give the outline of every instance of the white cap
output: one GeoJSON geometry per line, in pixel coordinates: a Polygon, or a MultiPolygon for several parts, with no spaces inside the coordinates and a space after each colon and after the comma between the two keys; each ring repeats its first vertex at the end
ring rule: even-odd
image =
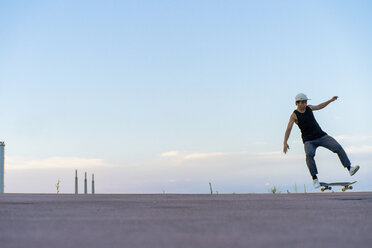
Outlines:
{"type": "Polygon", "coordinates": [[[298,101],[310,100],[312,99],[308,99],[306,95],[302,93],[300,93],[296,95],[295,99],[296,103],[298,101]]]}

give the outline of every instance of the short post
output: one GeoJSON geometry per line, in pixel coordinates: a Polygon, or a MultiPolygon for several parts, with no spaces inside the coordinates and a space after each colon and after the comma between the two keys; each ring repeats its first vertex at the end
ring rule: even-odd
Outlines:
{"type": "Polygon", "coordinates": [[[77,169],[75,172],[75,194],[78,194],[78,180],[77,169]]]}
{"type": "Polygon", "coordinates": [[[92,174],[92,194],[95,194],[95,185],[94,178],[94,174],[92,174]]]}
{"type": "Polygon", "coordinates": [[[84,188],[84,194],[85,194],[89,193],[87,191],[87,172],[85,172],[84,188]]]}

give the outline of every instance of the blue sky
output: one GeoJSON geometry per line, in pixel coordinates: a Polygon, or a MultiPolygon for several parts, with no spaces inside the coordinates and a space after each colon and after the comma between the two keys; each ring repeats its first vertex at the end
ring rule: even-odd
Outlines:
{"type": "MultiPolygon", "coordinates": [[[[311,186],[311,179],[306,167],[299,130],[295,125],[290,138],[291,151],[286,155],[281,154],[284,132],[290,115],[294,108],[294,96],[300,92],[306,93],[312,100],[310,104],[316,104],[338,95],[340,99],[317,113],[316,118],[325,131],[339,140],[348,152],[352,161],[362,166],[356,188],[360,190],[370,190],[372,185],[368,180],[372,171],[367,167],[372,157],[372,116],[369,112],[372,72],[372,4],[368,1],[102,1],[0,1],[0,101],[1,107],[0,139],[6,142],[6,192],[55,192],[55,183],[61,178],[61,193],[73,192],[74,169],[96,174],[97,193],[152,193],[165,192],[203,193],[209,190],[208,182],[212,182],[220,193],[242,192],[265,192],[273,185],[292,190],[294,184],[311,186]]],[[[350,180],[333,153],[319,149],[317,159],[321,180],[350,180]]]]}

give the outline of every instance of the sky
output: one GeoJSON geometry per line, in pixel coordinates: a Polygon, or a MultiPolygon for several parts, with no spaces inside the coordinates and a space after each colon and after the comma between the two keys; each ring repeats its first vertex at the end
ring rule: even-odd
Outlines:
{"type": "Polygon", "coordinates": [[[78,169],[80,193],[83,188],[84,171],[88,173],[88,181],[94,172],[97,193],[209,193],[209,182],[217,193],[267,193],[274,185],[284,192],[315,192],[310,175],[306,166],[300,130],[294,125],[289,141],[290,151],[285,156],[282,151],[284,134],[290,116],[295,107],[294,98],[297,93],[304,92],[310,99],[309,104],[316,105],[337,95],[339,99],[314,114],[323,130],[338,140],[348,154],[352,164],[361,166],[361,170],[352,179],[341,165],[337,155],[323,148],[318,148],[316,156],[320,182],[359,180],[354,189],[361,191],[371,190],[372,120],[370,105],[372,82],[372,4],[368,1],[192,1],[91,1],[0,1],[0,140],[5,141],[5,193],[55,193],[58,179],[61,193],[74,193],[74,169],[78,169]]]}

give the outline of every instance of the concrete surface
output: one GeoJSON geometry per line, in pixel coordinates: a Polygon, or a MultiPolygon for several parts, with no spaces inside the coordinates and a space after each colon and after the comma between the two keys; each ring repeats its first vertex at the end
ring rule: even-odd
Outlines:
{"type": "Polygon", "coordinates": [[[282,247],[348,247],[372,247],[372,193],[347,192],[349,193],[283,194],[190,195],[97,195],[7,194],[0,195],[0,248],[41,248],[45,247],[52,248],[87,247],[93,248],[120,247],[175,247],[282,247]]]}

